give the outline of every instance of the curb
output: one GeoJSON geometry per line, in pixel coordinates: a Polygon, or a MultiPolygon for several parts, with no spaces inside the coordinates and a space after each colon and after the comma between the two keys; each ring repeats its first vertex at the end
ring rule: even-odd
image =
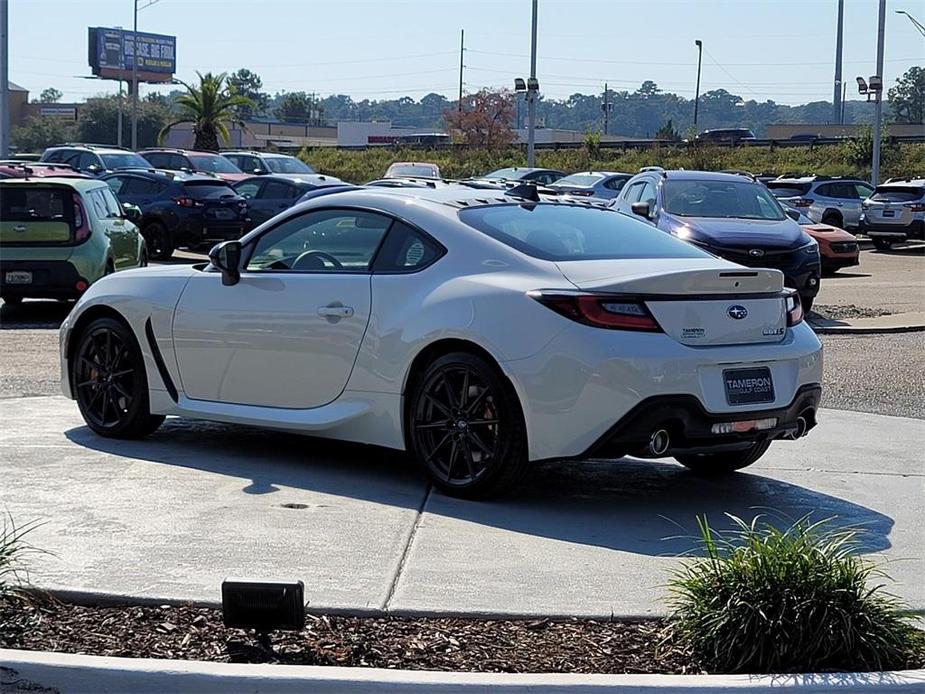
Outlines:
{"type": "Polygon", "coordinates": [[[534,694],[570,692],[642,693],[656,690],[663,693],[743,691],[755,694],[770,694],[785,691],[809,693],[842,692],[909,694],[921,692],[925,684],[925,670],[865,673],[808,674],[753,676],[749,675],[607,675],[463,673],[288,665],[260,665],[120,658],[0,649],[0,686],[3,692],[31,692],[38,694],[82,692],[109,693],[131,691],[137,694],[168,692],[191,692],[207,694],[242,691],[253,692],[336,694],[371,692],[430,694],[452,693],[527,692],[534,694]]]}
{"type": "Polygon", "coordinates": [[[815,333],[819,334],[845,334],[864,335],[893,334],[917,332],[925,331],[925,325],[921,324],[888,326],[876,327],[845,325],[826,326],[818,325],[811,320],[807,320],[815,333]]]}

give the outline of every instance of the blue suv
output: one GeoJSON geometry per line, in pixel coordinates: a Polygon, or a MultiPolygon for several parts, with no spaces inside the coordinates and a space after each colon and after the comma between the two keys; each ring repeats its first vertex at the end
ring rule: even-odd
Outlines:
{"type": "Polygon", "coordinates": [[[627,182],[613,205],[623,212],[641,217],[659,229],[700,247],[717,256],[745,266],[778,269],[785,275],[785,285],[798,290],[805,311],[809,311],[819,290],[821,271],[818,244],[798,224],[785,214],[779,203],[762,183],[747,175],[693,171],[669,171],[655,169],[641,172],[627,182]]]}

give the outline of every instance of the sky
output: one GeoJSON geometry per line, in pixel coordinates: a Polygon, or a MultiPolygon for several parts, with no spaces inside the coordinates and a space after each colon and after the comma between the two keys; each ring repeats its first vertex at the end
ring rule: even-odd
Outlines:
{"type": "MultiPolygon", "coordinates": [[[[189,82],[197,71],[229,72],[245,67],[262,76],[265,92],[296,91],[348,94],[355,100],[419,97],[434,91],[455,100],[458,89],[460,29],[465,29],[464,90],[512,85],[513,77],[529,75],[531,1],[521,0],[139,0],[138,30],[177,36],[177,78],[189,82]]],[[[633,91],[645,80],[653,80],[664,90],[693,98],[697,64],[696,38],[704,41],[701,92],[722,88],[748,99],[793,104],[832,99],[837,0],[539,0],[537,75],[545,98],[564,98],[574,93],[602,93],[605,81],[611,89],[633,91]]],[[[133,0],[10,0],[10,79],[36,96],[49,85],[64,92],[63,101],[80,101],[97,94],[115,91],[115,82],[87,80],[87,26],[132,26],[133,0]]],[[[925,4],[920,0],[887,0],[884,82],[887,89],[909,66],[925,64],[925,39],[899,10],[906,10],[925,24],[925,4]]],[[[878,0],[846,0],[843,69],[849,98],[857,98],[854,76],[875,74],[878,0]]],[[[171,88],[142,86],[142,94],[171,88]]]]}

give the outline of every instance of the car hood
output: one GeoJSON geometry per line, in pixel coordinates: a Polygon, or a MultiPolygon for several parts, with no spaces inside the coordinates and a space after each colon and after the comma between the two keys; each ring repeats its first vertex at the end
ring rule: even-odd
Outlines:
{"type": "Polygon", "coordinates": [[[669,231],[680,238],[712,246],[727,247],[796,248],[810,242],[809,238],[797,223],[788,218],[781,220],[755,220],[734,218],[676,217],[670,216],[670,227],[669,231]]]}
{"type": "Polygon", "coordinates": [[[802,225],[802,227],[812,238],[823,238],[827,240],[836,242],[843,241],[855,241],[856,237],[849,232],[834,226],[817,224],[811,225],[802,225]]]}

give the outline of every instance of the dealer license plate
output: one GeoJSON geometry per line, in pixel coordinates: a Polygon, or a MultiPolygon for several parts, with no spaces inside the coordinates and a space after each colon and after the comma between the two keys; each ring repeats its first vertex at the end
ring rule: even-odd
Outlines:
{"type": "Polygon", "coordinates": [[[10,271],[5,273],[5,282],[8,284],[32,284],[32,272],[24,271],[10,271]]]}
{"type": "Polygon", "coordinates": [[[736,405],[773,402],[775,398],[773,383],[770,368],[766,367],[756,367],[743,369],[728,369],[723,371],[725,393],[728,404],[736,405]]]}

